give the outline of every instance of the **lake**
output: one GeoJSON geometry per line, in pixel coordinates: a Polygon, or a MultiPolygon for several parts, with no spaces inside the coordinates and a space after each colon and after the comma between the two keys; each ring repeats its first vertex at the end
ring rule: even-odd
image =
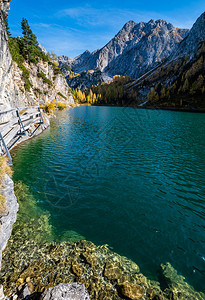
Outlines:
{"type": "Polygon", "coordinates": [[[116,252],[131,259],[137,263],[143,273],[153,279],[158,279],[158,273],[161,263],[170,262],[185,279],[198,290],[205,291],[205,114],[168,111],[114,107],[98,107],[82,106],[57,113],[57,118],[51,120],[51,127],[41,135],[20,145],[13,151],[14,171],[14,181],[21,180],[27,186],[37,202],[37,209],[49,212],[51,224],[55,233],[55,240],[84,239],[89,240],[98,245],[107,244],[116,252]]]}

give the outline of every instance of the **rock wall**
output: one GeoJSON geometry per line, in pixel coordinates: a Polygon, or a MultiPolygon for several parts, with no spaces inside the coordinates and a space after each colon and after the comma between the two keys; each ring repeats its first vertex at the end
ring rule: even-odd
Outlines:
{"type": "Polygon", "coordinates": [[[4,188],[3,193],[4,195],[6,200],[7,212],[4,218],[3,216],[0,220],[0,267],[1,269],[2,252],[5,248],[12,232],[12,227],[15,222],[16,222],[16,218],[18,209],[18,206],[17,199],[14,193],[14,184],[11,178],[7,175],[6,174],[5,181],[5,190],[4,188]]]}
{"type": "Polygon", "coordinates": [[[8,14],[9,8],[9,1],[6,1],[0,0],[0,110],[3,110],[11,106],[11,102],[14,101],[15,88],[14,84],[12,80],[12,60],[10,52],[8,46],[8,39],[7,34],[5,28],[4,21],[8,14]]]}
{"type": "Polygon", "coordinates": [[[6,110],[12,107],[31,105],[37,105],[54,99],[58,102],[66,102],[70,104],[74,104],[74,100],[71,94],[65,78],[60,74],[54,75],[53,67],[47,62],[40,61],[36,64],[27,64],[25,61],[25,66],[30,72],[29,79],[33,86],[30,91],[27,91],[24,86],[23,74],[22,70],[18,68],[17,64],[13,61],[9,50],[7,33],[5,28],[4,21],[7,18],[10,7],[10,0],[0,0],[0,111],[6,110]],[[37,77],[37,73],[41,73],[42,71],[48,79],[52,81],[52,85],[49,85],[44,82],[42,78],[37,77]],[[60,93],[68,99],[66,100],[57,93],[60,93]]]}

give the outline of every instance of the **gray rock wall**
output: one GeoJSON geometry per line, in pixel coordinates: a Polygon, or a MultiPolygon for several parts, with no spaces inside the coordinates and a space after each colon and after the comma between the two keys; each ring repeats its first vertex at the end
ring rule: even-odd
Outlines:
{"type": "Polygon", "coordinates": [[[14,193],[14,184],[11,178],[7,175],[5,177],[5,188],[3,191],[3,195],[5,196],[7,209],[5,215],[5,217],[0,218],[0,267],[1,269],[2,251],[4,250],[11,235],[12,231],[13,224],[16,222],[16,218],[18,209],[18,206],[17,199],[14,193]]]}

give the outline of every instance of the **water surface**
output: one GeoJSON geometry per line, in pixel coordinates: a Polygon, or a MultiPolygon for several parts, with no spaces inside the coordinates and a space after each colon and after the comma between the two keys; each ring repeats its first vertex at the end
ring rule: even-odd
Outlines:
{"type": "Polygon", "coordinates": [[[19,146],[13,151],[14,165],[14,181],[20,180],[29,187],[37,202],[38,208],[49,213],[56,240],[67,240],[71,237],[84,238],[98,244],[107,244],[120,254],[126,256],[136,262],[140,267],[143,273],[151,278],[157,279],[160,264],[168,261],[198,290],[205,291],[205,135],[205,114],[200,114],[155,110],[141,110],[133,108],[99,107],[89,107],[85,106],[72,109],[59,113],[57,118],[51,121],[51,128],[41,135],[19,146]]]}

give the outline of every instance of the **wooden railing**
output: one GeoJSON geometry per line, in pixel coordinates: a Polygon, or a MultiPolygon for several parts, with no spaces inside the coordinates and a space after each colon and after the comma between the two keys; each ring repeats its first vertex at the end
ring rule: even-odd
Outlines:
{"type": "Polygon", "coordinates": [[[32,107],[19,107],[15,109],[11,109],[6,111],[0,111],[0,155],[7,155],[9,159],[9,163],[12,164],[12,159],[9,151],[11,150],[21,137],[28,135],[29,137],[33,136],[37,129],[43,124],[43,120],[40,108],[37,105],[32,107]],[[28,131],[32,125],[36,124],[35,128],[32,133],[28,131]],[[10,114],[13,114],[10,120],[4,117],[10,114]],[[2,115],[4,118],[4,121],[2,121],[2,115]]]}

